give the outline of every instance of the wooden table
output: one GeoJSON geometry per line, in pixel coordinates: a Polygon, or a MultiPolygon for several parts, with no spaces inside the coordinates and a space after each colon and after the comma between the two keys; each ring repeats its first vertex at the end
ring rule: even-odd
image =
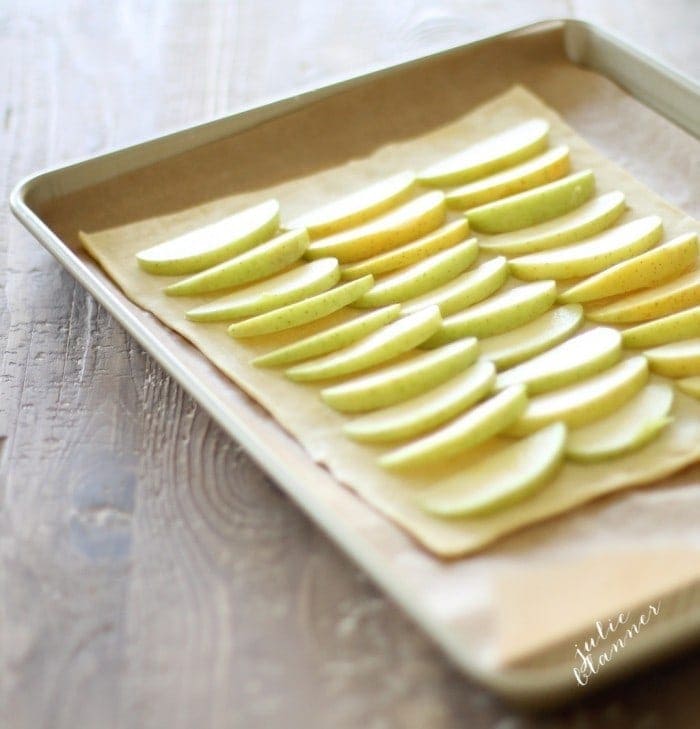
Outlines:
{"type": "MultiPolygon", "coordinates": [[[[642,727],[697,727],[700,704],[700,657],[688,657],[562,713],[536,718],[516,714],[455,672],[422,636],[273,485],[241,451],[3,209],[2,216],[0,454],[0,725],[9,729],[79,728],[360,727],[642,727]]],[[[593,0],[344,2],[340,0],[179,2],[24,1],[0,6],[2,62],[2,185],[6,195],[21,176],[42,167],[161,133],[295,88],[544,17],[582,15],[621,32],[692,75],[700,77],[700,6],[693,0],[638,1],[593,0]]]]}

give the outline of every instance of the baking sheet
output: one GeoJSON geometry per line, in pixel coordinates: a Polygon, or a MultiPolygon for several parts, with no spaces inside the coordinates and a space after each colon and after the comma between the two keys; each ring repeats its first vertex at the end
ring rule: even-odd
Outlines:
{"type": "MultiPolygon", "coordinates": [[[[606,140],[621,158],[632,150],[631,166],[640,161],[634,154],[635,143],[645,172],[655,175],[682,199],[692,179],[692,160],[698,158],[695,142],[599,77],[576,69],[566,62],[554,37],[549,45],[541,37],[505,42],[471,56],[471,64],[456,56],[408,72],[414,77],[381,81],[241,135],[66,198],[45,211],[55,231],[74,242],[78,226],[92,232],[128,222],[132,242],[138,249],[164,236],[257,200],[271,192],[280,198],[289,218],[309,206],[302,204],[321,181],[329,198],[398,169],[387,165],[387,156],[403,158],[411,145],[411,160],[416,168],[452,150],[456,132],[439,128],[467,111],[474,101],[514,80],[525,81],[574,121],[594,129],[596,141],[606,140]],[[663,139],[653,164],[644,169],[650,139],[663,139]],[[678,158],[674,169],[668,165],[669,156],[678,158]],[[143,219],[155,213],[164,214],[160,219],[143,219]],[[413,99],[401,94],[409,86],[413,99]],[[426,145],[414,146],[419,137],[426,145]]],[[[635,567],[633,577],[652,592],[659,583],[659,570],[644,570],[645,559],[657,539],[669,541],[681,551],[697,547],[691,533],[675,523],[672,528],[654,525],[653,540],[626,539],[626,529],[600,530],[594,515],[601,509],[593,508],[529,531],[486,553],[455,565],[443,566],[422,555],[371,519],[358,520],[358,526],[376,545],[384,541],[388,562],[433,590],[426,606],[445,621],[459,623],[454,639],[466,641],[483,658],[498,658],[494,637],[499,629],[492,608],[497,594],[494,578],[505,578],[514,567],[522,575],[522,559],[547,570],[548,562],[563,557],[572,570],[576,570],[576,532],[568,529],[583,517],[596,538],[586,543],[587,559],[605,571],[605,558],[619,545],[632,550],[635,567]]],[[[588,616],[625,598],[624,579],[611,590],[592,590],[585,600],[588,616]]],[[[657,200],[667,224],[667,236],[692,224],[657,200]]],[[[556,621],[546,626],[530,625],[530,646],[543,644],[557,629],[556,621]]],[[[619,185],[615,169],[595,164],[602,191],[619,185]]],[[[644,510],[628,498],[622,525],[644,523],[644,510]]],[[[632,205],[646,196],[638,184],[626,177],[624,188],[632,205]]],[[[520,117],[524,96],[518,92],[521,100],[499,119],[504,127],[520,117]]],[[[479,537],[461,538],[446,548],[455,551],[475,547],[479,537]]],[[[470,137],[468,121],[459,131],[461,144],[470,137]]],[[[317,457],[324,455],[323,442],[310,445],[317,457]]],[[[652,512],[665,525],[663,503],[652,512]]],[[[638,208],[645,214],[656,210],[647,203],[638,208]]],[[[115,232],[99,236],[102,246],[115,232]]],[[[684,496],[696,494],[694,489],[682,489],[684,496]]],[[[573,155],[575,166],[580,166],[576,149],[573,155]]],[[[169,339],[168,346],[186,346],[169,339]]],[[[123,228],[115,237],[125,240],[123,228]]],[[[685,483],[696,484],[694,474],[685,483]]]]}

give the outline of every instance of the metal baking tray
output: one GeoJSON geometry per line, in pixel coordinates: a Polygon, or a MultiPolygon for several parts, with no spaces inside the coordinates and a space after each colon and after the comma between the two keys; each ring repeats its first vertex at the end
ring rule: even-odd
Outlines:
{"type": "MultiPolygon", "coordinates": [[[[92,266],[52,230],[42,212],[51,201],[249,128],[298,109],[329,96],[396,73],[435,58],[523,34],[557,33],[567,60],[600,73],[696,137],[700,137],[700,86],[632,45],[588,23],[576,20],[560,19],[525,26],[420,58],[411,58],[400,63],[264,103],[227,116],[124,148],[37,173],[21,181],[11,193],[11,209],[24,226],[237,441],[316,523],[398,603],[444,651],[459,668],[513,701],[540,705],[564,698],[576,691],[569,660],[502,671],[480,663],[455,639],[448,626],[426,610],[407,574],[410,567],[400,568],[382,559],[380,547],[337,518],[338,505],[356,509],[367,508],[310,459],[285,432],[212,367],[198,351],[176,357],[162,337],[155,337],[154,328],[163,326],[130,303],[99,268],[92,266]],[[211,387],[212,376],[230,385],[222,397],[222,389],[211,387]],[[329,484],[343,493],[329,496],[329,484]],[[286,458],[278,456],[286,448],[286,458]]],[[[665,630],[645,633],[625,656],[610,667],[598,687],[659,656],[676,651],[700,635],[700,608],[692,587],[665,598],[665,630]]],[[[394,540],[408,538],[390,523],[386,528],[394,540]]]]}

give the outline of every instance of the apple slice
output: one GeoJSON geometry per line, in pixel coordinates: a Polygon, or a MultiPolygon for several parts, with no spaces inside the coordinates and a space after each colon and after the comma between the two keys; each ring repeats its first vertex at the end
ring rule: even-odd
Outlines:
{"type": "Polygon", "coordinates": [[[621,356],[622,337],[617,330],[605,327],[597,327],[560,344],[552,349],[500,374],[496,382],[496,389],[502,389],[520,383],[526,385],[529,394],[536,394],[561,387],[598,373],[618,362],[621,356]]]}
{"type": "Polygon", "coordinates": [[[668,315],[693,306],[700,305],[700,269],[696,269],[663,285],[629,294],[609,304],[589,308],[586,313],[588,318],[601,323],[628,323],[646,321],[668,315]]]}
{"type": "Polygon", "coordinates": [[[512,259],[509,264],[512,274],[523,280],[565,279],[588,276],[646,251],[658,243],[662,236],[663,229],[661,217],[653,215],[611,229],[576,244],[553,250],[534,253],[512,259]]]}
{"type": "Polygon", "coordinates": [[[696,234],[684,234],[658,247],[629,260],[623,261],[573,286],[559,296],[561,302],[586,302],[626,293],[643,288],[651,287],[676,277],[694,266],[698,255],[698,239],[696,234]]]}
{"type": "Polygon", "coordinates": [[[691,377],[683,378],[676,380],[675,384],[681,391],[697,399],[700,399],[700,376],[693,376],[691,377]]]}
{"type": "Polygon", "coordinates": [[[562,245],[579,241],[609,228],[618,219],[625,209],[625,195],[621,192],[615,191],[590,200],[572,212],[557,218],[523,230],[489,237],[482,237],[479,242],[482,249],[510,256],[517,256],[558,247],[562,245]]]}
{"type": "Polygon", "coordinates": [[[482,358],[492,361],[499,370],[513,366],[547,350],[563,341],[580,326],[583,320],[583,308],[579,305],[566,305],[549,311],[529,323],[505,333],[481,340],[479,344],[482,358]]]}
{"type": "Polygon", "coordinates": [[[227,331],[233,337],[240,338],[274,333],[315,321],[346,307],[369,290],[373,284],[373,276],[367,276],[328,290],[314,296],[244,320],[230,325],[227,331]]]}
{"type": "Polygon", "coordinates": [[[273,235],[279,224],[279,203],[273,198],[262,203],[139,252],[136,256],[139,266],[149,273],[161,275],[178,275],[196,273],[243,253],[273,235]]]}
{"type": "Polygon", "coordinates": [[[425,235],[439,227],[444,221],[446,213],[444,194],[434,190],[419,197],[366,224],[312,242],[306,251],[306,257],[311,259],[331,256],[337,258],[343,263],[355,262],[382,253],[425,235]]]}
{"type": "Polygon", "coordinates": [[[361,371],[388,361],[416,347],[437,330],[441,321],[438,307],[430,307],[412,315],[403,317],[351,346],[336,353],[288,369],[285,374],[294,381],[305,382],[339,377],[361,371]]]}
{"type": "Polygon", "coordinates": [[[308,233],[303,229],[284,233],[234,258],[174,283],[165,288],[165,294],[173,296],[193,296],[239,286],[268,277],[288,267],[301,257],[309,243],[308,233]]]}
{"type": "Polygon", "coordinates": [[[393,303],[400,303],[410,298],[430,291],[454,279],[472,265],[478,254],[478,247],[476,239],[470,239],[447,250],[436,254],[420,262],[385,277],[378,281],[369,292],[355,302],[354,307],[371,308],[393,303]]]}
{"type": "Polygon", "coordinates": [[[339,282],[340,272],[337,258],[320,259],[288,271],[191,310],[186,313],[186,317],[193,321],[224,321],[263,313],[325,291],[339,282]]]}
{"type": "Polygon", "coordinates": [[[573,429],[605,417],[619,408],[639,391],[648,381],[648,367],[646,359],[640,355],[623,361],[603,372],[585,380],[567,387],[533,397],[522,416],[508,431],[508,435],[528,435],[554,422],[561,421],[573,429]]]}
{"type": "Polygon", "coordinates": [[[631,327],[624,331],[622,335],[624,345],[631,348],[639,348],[652,347],[694,337],[700,336],[700,305],[692,308],[655,320],[631,327]]]}
{"type": "Polygon", "coordinates": [[[406,171],[375,183],[358,191],[299,217],[289,224],[290,228],[306,228],[312,239],[333,234],[350,227],[362,224],[406,200],[415,187],[415,173],[406,171]]]}
{"type": "Polygon", "coordinates": [[[429,234],[412,242],[358,263],[345,265],[341,269],[342,278],[350,279],[369,274],[377,275],[408,266],[419,262],[434,254],[449,248],[465,239],[469,231],[468,221],[464,218],[448,223],[429,234]]]}
{"type": "Polygon", "coordinates": [[[414,397],[438,386],[462,371],[476,360],[478,349],[477,340],[472,338],[459,341],[434,351],[421,353],[409,360],[322,390],[321,397],[329,405],[335,409],[344,412],[363,412],[387,407],[414,397]]]}
{"type": "Polygon", "coordinates": [[[562,145],[549,150],[538,156],[514,167],[449,191],[445,196],[448,207],[463,210],[488,203],[556,180],[569,173],[570,165],[569,147],[562,145]]]}
{"type": "Polygon", "coordinates": [[[253,364],[260,367],[270,367],[284,365],[336,351],[350,345],[386,325],[396,320],[401,312],[400,304],[394,304],[364,315],[309,336],[260,356],[253,360],[253,364]]]}
{"type": "Polygon", "coordinates": [[[487,516],[520,502],[536,493],[554,474],[562,462],[568,429],[561,423],[555,423],[526,438],[510,444],[470,466],[444,484],[430,489],[420,497],[418,502],[422,509],[432,515],[445,518],[457,518],[487,516]]]}
{"type": "Polygon", "coordinates": [[[664,345],[645,351],[644,354],[648,361],[651,369],[658,374],[673,378],[683,378],[700,375],[700,337],[664,345]]]}
{"type": "Polygon", "coordinates": [[[498,257],[483,264],[476,269],[463,274],[454,280],[418,297],[409,299],[403,306],[403,313],[408,314],[430,305],[438,305],[443,316],[462,310],[486,298],[502,287],[507,278],[507,260],[503,257],[498,257]]]}
{"type": "Polygon", "coordinates": [[[378,461],[382,467],[393,470],[426,465],[441,460],[446,460],[468,449],[476,446],[501,432],[518,419],[527,406],[527,398],[524,386],[517,385],[507,389],[477,405],[436,431],[385,454],[378,461]]]}
{"type": "Polygon", "coordinates": [[[492,297],[445,319],[437,333],[425,344],[430,347],[437,346],[467,336],[485,337],[506,332],[529,322],[541,315],[552,306],[556,298],[556,284],[552,281],[545,281],[515,287],[492,297]]]}
{"type": "Polygon", "coordinates": [[[471,228],[477,231],[491,234],[508,232],[539,224],[578,208],[593,195],[595,187],[595,179],[593,171],[589,169],[527,191],[471,209],[465,213],[471,228]]]}
{"type": "Polygon", "coordinates": [[[427,185],[442,186],[455,185],[471,181],[518,163],[531,157],[546,149],[550,124],[542,119],[532,119],[476,143],[460,152],[432,165],[419,174],[418,178],[420,182],[427,185]]]}
{"type": "Polygon", "coordinates": [[[407,439],[427,432],[441,425],[465,410],[492,392],[495,379],[495,368],[491,362],[478,362],[444,384],[406,402],[358,418],[345,425],[343,429],[346,435],[355,440],[362,442],[381,443],[407,439]]]}
{"type": "Polygon", "coordinates": [[[669,413],[673,404],[674,394],[672,386],[664,383],[651,383],[646,386],[611,415],[572,432],[569,436],[566,446],[566,454],[570,459],[581,462],[595,462],[619,457],[642,447],[659,435],[662,429],[671,422],[669,413]]]}

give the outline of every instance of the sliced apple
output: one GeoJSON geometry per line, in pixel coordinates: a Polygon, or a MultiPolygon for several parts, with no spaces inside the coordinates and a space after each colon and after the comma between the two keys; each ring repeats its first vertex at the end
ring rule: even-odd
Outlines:
{"type": "Polygon", "coordinates": [[[664,345],[645,351],[644,354],[648,361],[651,369],[658,374],[673,378],[683,378],[700,375],[700,337],[664,345]]]}
{"type": "Polygon", "coordinates": [[[352,344],[397,319],[401,311],[401,306],[397,304],[388,306],[319,332],[260,356],[253,360],[253,364],[260,367],[271,367],[284,365],[319,356],[336,351],[352,344]]]}
{"type": "Polygon", "coordinates": [[[669,242],[629,260],[623,261],[573,286],[559,296],[561,302],[586,302],[626,293],[643,288],[651,287],[676,277],[694,266],[698,255],[698,239],[696,234],[686,234],[676,238],[669,242]]]}
{"type": "Polygon", "coordinates": [[[471,145],[462,151],[432,165],[419,174],[418,179],[424,184],[438,186],[455,185],[471,181],[518,163],[531,157],[546,149],[550,124],[542,119],[532,119],[471,145]]]}
{"type": "Polygon", "coordinates": [[[583,462],[592,462],[612,459],[639,449],[658,436],[663,428],[671,422],[669,415],[674,399],[673,387],[664,383],[650,383],[612,414],[591,424],[573,431],[567,439],[566,456],[573,460],[583,462]]]}
{"type": "Polygon", "coordinates": [[[288,271],[191,310],[186,313],[186,317],[193,321],[224,321],[263,313],[317,294],[329,289],[339,281],[340,273],[337,258],[320,259],[288,271]]]}
{"type": "Polygon", "coordinates": [[[502,287],[508,276],[506,258],[498,257],[483,264],[474,270],[464,273],[454,280],[443,285],[430,292],[409,300],[403,304],[403,313],[411,313],[430,305],[438,305],[443,316],[462,310],[486,298],[502,287]]]}
{"type": "Polygon", "coordinates": [[[178,275],[195,273],[211,267],[246,251],[273,235],[279,224],[279,204],[277,200],[271,199],[208,225],[201,227],[142,251],[136,254],[137,262],[142,269],[150,273],[162,275],[178,275]]]}
{"type": "Polygon", "coordinates": [[[549,278],[564,279],[587,276],[644,252],[656,244],[662,238],[663,228],[661,217],[649,216],[608,230],[594,237],[573,245],[552,250],[534,253],[512,259],[509,264],[511,272],[518,278],[529,281],[549,278]]]}
{"type": "Polygon", "coordinates": [[[566,305],[549,311],[529,323],[505,333],[480,340],[480,350],[483,358],[492,361],[499,370],[513,366],[547,350],[563,341],[580,326],[583,320],[583,308],[579,305],[566,305]]]}
{"type": "Polygon", "coordinates": [[[622,192],[616,191],[595,198],[585,203],[575,210],[557,218],[526,229],[494,236],[480,238],[480,248],[509,256],[517,256],[558,247],[570,243],[576,242],[600,232],[612,226],[625,209],[625,197],[622,192]]]}
{"type": "Polygon", "coordinates": [[[337,410],[344,412],[360,412],[380,409],[405,401],[434,388],[461,372],[476,360],[478,349],[477,340],[472,338],[459,341],[435,351],[421,353],[409,360],[322,390],[321,396],[325,403],[337,410]]]}
{"type": "Polygon", "coordinates": [[[507,389],[472,408],[441,428],[403,446],[391,451],[380,457],[379,464],[384,468],[395,470],[425,465],[436,461],[448,459],[497,435],[519,418],[528,403],[524,386],[517,385],[507,389]]]}
{"type": "Polygon", "coordinates": [[[496,382],[496,389],[502,389],[517,384],[525,384],[529,394],[536,394],[561,387],[598,373],[618,362],[621,356],[622,337],[617,330],[605,327],[597,327],[568,340],[545,352],[500,374],[496,382]]]}
{"type": "Polygon", "coordinates": [[[306,251],[306,257],[311,259],[331,256],[337,258],[343,263],[355,262],[379,254],[425,235],[439,227],[444,221],[446,213],[444,194],[438,191],[433,191],[425,194],[363,225],[312,242],[306,251]]]}
{"type": "Polygon", "coordinates": [[[376,282],[371,290],[355,302],[354,307],[371,308],[393,303],[399,303],[413,297],[430,291],[454,279],[472,265],[478,254],[478,247],[476,239],[470,239],[447,250],[436,254],[420,262],[389,275],[376,282]]]}
{"type": "Polygon", "coordinates": [[[465,239],[469,231],[468,221],[464,218],[448,223],[429,234],[412,242],[355,264],[349,264],[342,267],[341,274],[343,278],[350,279],[369,274],[377,275],[388,272],[417,263],[434,254],[449,248],[465,239]]]}
{"type": "Polygon", "coordinates": [[[551,308],[556,298],[556,285],[552,280],[519,286],[498,294],[445,319],[437,333],[425,344],[430,347],[437,346],[467,336],[487,337],[514,329],[533,320],[551,308]]]}
{"type": "Polygon", "coordinates": [[[244,285],[265,278],[283,270],[301,258],[309,242],[308,233],[303,229],[284,233],[234,258],[174,283],[165,288],[165,294],[173,296],[194,296],[244,285]]]}
{"type": "Polygon", "coordinates": [[[382,443],[408,439],[427,432],[441,425],[465,410],[492,392],[495,379],[495,368],[491,362],[478,362],[471,367],[442,385],[408,401],[358,418],[345,425],[343,429],[346,435],[355,440],[362,442],[382,443]]]}
{"type": "Polygon", "coordinates": [[[441,321],[438,307],[430,307],[412,315],[403,317],[347,348],[336,353],[288,369],[285,374],[294,381],[303,382],[334,378],[355,373],[386,362],[416,347],[437,330],[441,321]]]}
{"type": "Polygon", "coordinates": [[[350,227],[362,224],[383,213],[407,199],[415,187],[415,173],[406,171],[375,183],[349,195],[299,217],[288,225],[292,228],[305,227],[312,239],[333,234],[350,227]]]}
{"type": "Polygon", "coordinates": [[[263,335],[278,332],[320,319],[349,305],[369,290],[373,284],[373,276],[366,276],[328,290],[314,296],[244,320],[233,324],[228,327],[228,333],[232,336],[238,338],[263,335]]]}
{"type": "Polygon", "coordinates": [[[560,178],[569,172],[570,164],[569,147],[562,145],[549,150],[538,156],[511,168],[452,190],[445,195],[448,207],[464,210],[481,205],[546,184],[560,178]]]}
{"type": "Polygon", "coordinates": [[[547,221],[576,209],[592,196],[595,188],[595,178],[592,170],[585,170],[553,182],[512,196],[471,209],[465,213],[471,228],[480,232],[492,234],[508,232],[525,228],[547,221]]]}
{"type": "Polygon", "coordinates": [[[514,505],[531,496],[550,480],[562,462],[568,429],[561,423],[555,423],[528,437],[510,444],[461,471],[446,483],[430,489],[418,499],[421,508],[432,515],[445,518],[476,517],[489,515],[514,505]]]}
{"type": "Polygon", "coordinates": [[[652,347],[694,337],[700,336],[700,305],[692,308],[655,320],[626,329],[622,335],[624,345],[631,348],[639,348],[652,347]]]}
{"type": "Polygon", "coordinates": [[[577,428],[605,417],[619,408],[639,391],[648,381],[648,366],[645,357],[638,356],[623,361],[602,373],[567,387],[533,397],[521,417],[508,431],[509,435],[528,435],[554,422],[561,421],[571,428],[577,428]]]}
{"type": "Polygon", "coordinates": [[[628,323],[646,321],[668,315],[693,306],[700,305],[700,269],[696,269],[663,285],[629,294],[609,304],[589,308],[586,312],[588,318],[601,323],[628,323]]]}
{"type": "Polygon", "coordinates": [[[697,399],[700,399],[700,376],[693,376],[691,377],[683,378],[676,380],[675,384],[681,391],[697,399]]]}

